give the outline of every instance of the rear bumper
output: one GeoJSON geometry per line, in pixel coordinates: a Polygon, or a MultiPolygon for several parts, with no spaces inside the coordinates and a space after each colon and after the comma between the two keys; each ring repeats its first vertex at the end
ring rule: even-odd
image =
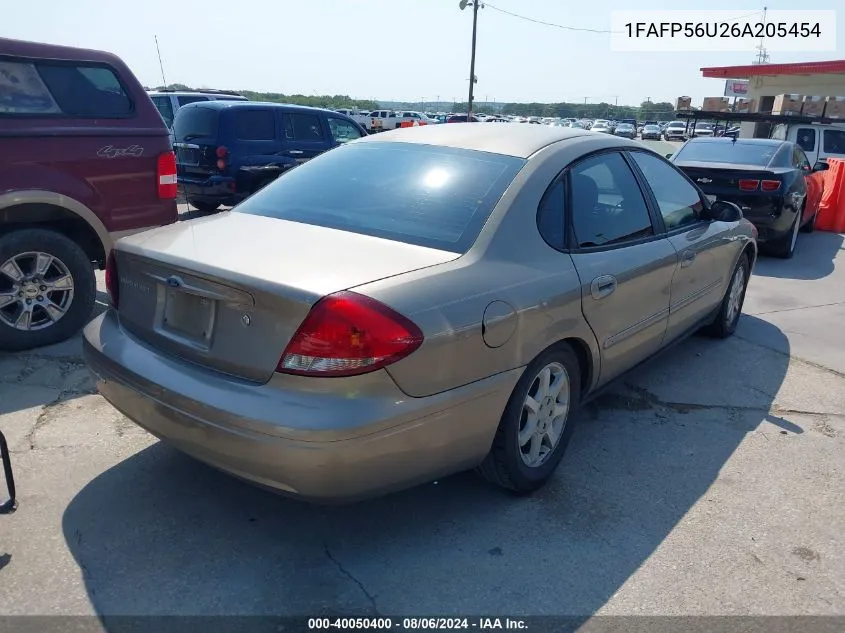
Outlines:
{"type": "Polygon", "coordinates": [[[502,411],[523,370],[518,368],[438,395],[411,399],[399,390],[385,371],[359,376],[362,394],[358,394],[354,380],[344,379],[345,392],[330,384],[334,379],[318,379],[276,375],[268,384],[247,383],[161,354],[124,332],[113,309],[94,319],[84,330],[83,354],[100,393],[115,407],[140,426],[184,452],[223,471],[293,496],[315,501],[342,502],[375,495],[410,486],[476,466],[489,451],[502,411]]]}
{"type": "Polygon", "coordinates": [[[179,188],[184,195],[191,200],[206,202],[215,202],[219,204],[229,205],[237,203],[245,198],[246,194],[239,194],[236,190],[236,179],[232,177],[215,175],[204,179],[200,179],[178,176],[177,181],[179,188]]]}

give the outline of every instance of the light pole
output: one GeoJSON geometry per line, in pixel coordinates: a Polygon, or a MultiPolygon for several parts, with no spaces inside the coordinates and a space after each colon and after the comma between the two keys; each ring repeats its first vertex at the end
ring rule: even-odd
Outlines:
{"type": "Polygon", "coordinates": [[[468,108],[467,115],[467,122],[472,121],[474,83],[476,82],[475,73],[476,41],[477,29],[477,21],[478,11],[480,4],[480,0],[474,0],[470,3],[469,0],[461,0],[459,4],[460,9],[464,10],[469,4],[472,4],[473,10],[473,20],[472,39],[471,58],[469,84],[468,108]]]}

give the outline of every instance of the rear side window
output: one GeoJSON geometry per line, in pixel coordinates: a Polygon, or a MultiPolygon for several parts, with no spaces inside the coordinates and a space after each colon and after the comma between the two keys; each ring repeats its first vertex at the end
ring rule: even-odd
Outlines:
{"type": "Polygon", "coordinates": [[[378,237],[458,253],[466,252],[475,241],[493,209],[510,183],[525,163],[524,159],[483,152],[414,144],[370,142],[349,144],[325,153],[289,171],[236,207],[236,211],[378,237]]]}
{"type": "Polygon", "coordinates": [[[275,113],[270,110],[233,110],[235,129],[235,138],[242,140],[274,140],[276,137],[275,131],[276,125],[275,113]]]}
{"type": "Polygon", "coordinates": [[[218,134],[218,111],[207,107],[199,106],[190,106],[178,109],[173,124],[173,131],[177,141],[188,141],[195,138],[216,138],[218,134]]]}
{"type": "Polygon", "coordinates": [[[287,139],[302,141],[321,141],[324,137],[319,117],[315,115],[300,113],[292,113],[285,116],[285,131],[287,139]]]}
{"type": "Polygon", "coordinates": [[[0,61],[0,113],[22,115],[45,115],[99,118],[123,118],[131,115],[134,110],[133,103],[126,93],[117,75],[110,67],[97,64],[86,64],[43,62],[22,62],[0,61]]]}

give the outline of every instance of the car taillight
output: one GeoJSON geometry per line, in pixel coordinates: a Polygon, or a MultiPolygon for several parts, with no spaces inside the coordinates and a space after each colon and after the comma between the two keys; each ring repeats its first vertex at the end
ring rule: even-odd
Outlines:
{"type": "Polygon", "coordinates": [[[759,181],[751,179],[740,179],[738,182],[739,189],[745,191],[756,191],[758,187],[759,181]]]}
{"type": "Polygon", "coordinates": [[[119,281],[116,260],[114,250],[113,250],[108,254],[105,272],[105,282],[107,291],[110,301],[115,308],[118,308],[119,300],[119,281]]]}
{"type": "Polygon", "coordinates": [[[763,191],[774,191],[778,190],[781,184],[779,180],[762,180],[760,184],[763,191]]]}
{"type": "Polygon", "coordinates": [[[177,177],[176,158],[174,152],[171,151],[160,154],[158,158],[157,177],[158,175],[158,197],[162,199],[175,199],[177,196],[177,177]]]}
{"type": "Polygon", "coordinates": [[[228,155],[228,149],[224,146],[220,146],[216,148],[216,155],[218,159],[216,162],[217,169],[221,171],[225,170],[227,166],[226,158],[228,155]]]}
{"type": "Polygon", "coordinates": [[[287,346],[276,368],[276,372],[308,376],[336,377],[363,374],[385,367],[407,356],[420,347],[424,338],[419,328],[407,318],[379,302],[354,292],[344,291],[325,297],[316,303],[287,346]]]}

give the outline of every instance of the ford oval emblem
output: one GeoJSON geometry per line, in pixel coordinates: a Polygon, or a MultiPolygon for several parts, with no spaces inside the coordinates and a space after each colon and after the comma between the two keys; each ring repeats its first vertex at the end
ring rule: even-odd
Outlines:
{"type": "Polygon", "coordinates": [[[167,285],[172,288],[180,288],[182,285],[182,281],[179,277],[175,276],[170,276],[166,281],[167,285]]]}

